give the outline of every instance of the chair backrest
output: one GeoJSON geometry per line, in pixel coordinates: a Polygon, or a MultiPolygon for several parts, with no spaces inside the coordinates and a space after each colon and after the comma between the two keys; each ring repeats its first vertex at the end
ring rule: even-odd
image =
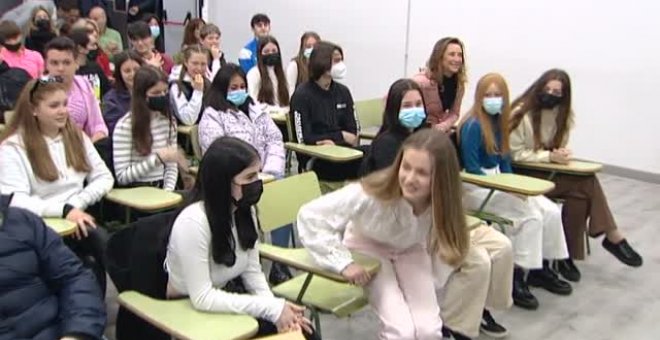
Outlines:
{"type": "Polygon", "coordinates": [[[200,146],[199,142],[198,125],[196,124],[192,126],[189,138],[190,138],[191,145],[193,150],[193,154],[194,156],[197,160],[201,160],[202,156],[201,146],[200,146]]]}
{"type": "Polygon", "coordinates": [[[382,117],[384,109],[384,98],[375,98],[373,99],[359,101],[355,102],[355,108],[358,119],[361,127],[382,126],[382,117]]]}
{"type": "Polygon", "coordinates": [[[8,110],[10,111],[4,111],[4,116],[5,124],[9,125],[12,121],[15,115],[15,111],[8,110]]]}
{"type": "Polygon", "coordinates": [[[321,192],[318,179],[315,173],[310,171],[265,184],[263,193],[257,206],[259,219],[261,228],[264,232],[268,232],[296,221],[298,212],[301,206],[312,200],[321,196],[321,192]]]}

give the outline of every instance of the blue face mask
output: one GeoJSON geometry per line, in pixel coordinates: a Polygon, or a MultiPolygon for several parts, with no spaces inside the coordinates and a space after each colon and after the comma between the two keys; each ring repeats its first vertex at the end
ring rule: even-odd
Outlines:
{"type": "Polygon", "coordinates": [[[313,50],[313,48],[307,48],[303,51],[303,55],[306,59],[310,59],[308,58],[310,57],[313,50]]]}
{"type": "Polygon", "coordinates": [[[160,27],[158,26],[150,26],[151,36],[155,39],[159,37],[160,33],[160,27]]]}
{"type": "Polygon", "coordinates": [[[426,117],[425,111],[423,107],[414,107],[412,108],[407,108],[400,110],[399,115],[399,122],[405,127],[409,129],[413,129],[418,128],[422,124],[426,117]]]}
{"type": "Polygon", "coordinates": [[[238,89],[240,90],[236,90],[228,92],[226,99],[230,102],[237,106],[240,106],[245,103],[246,100],[248,96],[247,91],[244,89],[238,89]]]}
{"type": "Polygon", "coordinates": [[[482,104],[484,109],[488,114],[492,115],[496,115],[501,113],[503,105],[503,98],[501,97],[485,97],[487,98],[483,98],[483,100],[482,104]]]}

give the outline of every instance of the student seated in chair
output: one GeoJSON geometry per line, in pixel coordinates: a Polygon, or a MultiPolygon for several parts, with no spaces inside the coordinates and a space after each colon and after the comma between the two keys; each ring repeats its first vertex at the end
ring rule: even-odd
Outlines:
{"type": "Polygon", "coordinates": [[[207,73],[207,78],[212,82],[219,70],[226,65],[226,60],[220,44],[221,38],[221,32],[217,25],[211,24],[206,24],[201,28],[200,33],[201,44],[209,51],[209,63],[207,73]]]}
{"type": "Polygon", "coordinates": [[[90,34],[85,28],[74,28],[69,35],[76,45],[78,53],[77,58],[78,69],[76,71],[76,75],[84,77],[91,85],[95,97],[98,101],[106,94],[110,87],[110,82],[103,70],[96,60],[99,50],[96,39],[94,34],[90,34]]]}
{"type": "Polygon", "coordinates": [[[132,47],[143,59],[147,63],[158,68],[165,73],[169,75],[174,64],[170,56],[164,53],[157,51],[154,47],[154,39],[149,24],[141,21],[137,21],[128,25],[127,33],[132,47]]]}
{"type": "MultiPolygon", "coordinates": [[[[291,99],[291,111],[297,142],[312,145],[335,145],[351,147],[356,147],[359,141],[358,136],[359,128],[352,95],[346,86],[335,80],[344,78],[346,69],[343,60],[343,52],[340,47],[330,42],[323,41],[318,43],[312,52],[309,63],[309,80],[299,86],[291,99]]],[[[361,160],[344,163],[334,163],[317,159],[313,165],[313,169],[321,180],[330,181],[340,181],[356,178],[361,160]]],[[[305,167],[306,159],[300,158],[301,166],[305,167]]]]}
{"type": "Polygon", "coordinates": [[[242,140],[231,137],[222,137],[215,140],[204,153],[198,175],[188,203],[180,212],[173,223],[164,266],[169,274],[167,293],[169,298],[188,297],[195,309],[208,312],[247,314],[256,318],[259,323],[258,336],[303,329],[308,334],[313,332],[310,321],[303,316],[304,308],[273,296],[261,267],[257,246],[258,236],[257,229],[258,223],[254,207],[261,197],[263,186],[258,174],[261,167],[258,150],[242,140]]]}
{"type": "Polygon", "coordinates": [[[447,132],[452,128],[459,117],[461,104],[463,97],[467,80],[464,57],[464,45],[458,38],[446,37],[436,42],[427,63],[426,69],[412,78],[421,86],[428,115],[427,122],[429,126],[447,132]]]}
{"type": "Polygon", "coordinates": [[[76,75],[76,71],[78,67],[77,59],[78,55],[78,50],[74,41],[67,37],[57,37],[49,42],[45,47],[46,71],[51,76],[58,76],[62,78],[67,92],[67,105],[69,114],[72,122],[85,132],[90,139],[94,143],[104,138],[108,137],[108,130],[103,119],[99,102],[96,98],[92,86],[85,77],[76,75]]]}
{"type": "Polygon", "coordinates": [[[379,339],[442,339],[442,322],[434,284],[443,285],[455,266],[460,266],[469,251],[469,237],[461,201],[454,198],[460,196],[461,189],[458,163],[454,149],[449,139],[437,130],[425,129],[412,135],[405,141],[392,165],[332,193],[323,196],[303,206],[298,215],[297,226],[301,240],[319,266],[341,275],[352,284],[366,287],[369,301],[380,321],[379,339]],[[380,269],[373,277],[361,266],[353,261],[351,251],[362,253],[380,260],[380,269]]]}
{"type": "Polygon", "coordinates": [[[115,173],[118,184],[122,186],[152,186],[171,191],[175,189],[178,176],[178,167],[177,162],[182,162],[182,155],[177,146],[176,122],[171,113],[166,75],[153,66],[146,65],[139,68],[134,77],[131,110],[117,122],[112,138],[115,173]]]}
{"type": "Polygon", "coordinates": [[[3,327],[0,327],[0,339],[35,339],[40,340],[63,339],[101,339],[105,330],[106,314],[101,291],[94,281],[94,277],[81,263],[55,232],[45,225],[40,217],[24,209],[9,206],[10,196],[0,196],[0,267],[3,272],[0,276],[2,319],[3,327]]]}
{"type": "Polygon", "coordinates": [[[297,87],[309,78],[308,66],[310,57],[315,45],[321,40],[320,36],[315,32],[310,31],[303,33],[300,39],[300,44],[298,54],[289,63],[286,69],[286,77],[289,88],[289,94],[292,95],[297,87]]]}
{"type": "MultiPolygon", "coordinates": [[[[571,150],[567,147],[570,133],[573,126],[573,112],[571,106],[571,85],[569,75],[564,70],[554,69],[546,72],[538,79],[517,99],[513,102],[510,143],[513,161],[567,164],[572,156],[571,150]]],[[[642,258],[629,244],[617,226],[598,178],[594,175],[584,176],[557,174],[552,180],[556,185],[553,191],[549,192],[546,196],[563,200],[563,225],[570,258],[557,262],[557,270],[569,281],[579,281],[581,274],[572,259],[584,260],[585,230],[593,237],[605,234],[602,245],[618,259],[629,266],[637,267],[642,265],[642,258]]],[[[547,179],[549,173],[530,170],[520,170],[523,174],[547,179]]]]}
{"type": "Polygon", "coordinates": [[[103,116],[111,136],[114,131],[115,126],[118,120],[126,114],[130,110],[131,98],[131,94],[133,87],[134,76],[137,71],[144,63],[141,57],[135,52],[131,50],[127,50],[119,53],[114,56],[114,63],[115,67],[114,74],[115,83],[113,88],[103,97],[103,116]]]}
{"type": "Polygon", "coordinates": [[[248,73],[253,67],[257,65],[257,55],[258,39],[270,35],[271,23],[270,18],[264,14],[259,13],[254,15],[251,19],[250,25],[254,36],[252,40],[251,40],[241,49],[238,60],[241,67],[245,73],[248,73]]]}
{"type": "Polygon", "coordinates": [[[65,238],[65,243],[71,247],[95,272],[103,293],[105,293],[105,245],[107,241],[107,234],[104,229],[98,227],[93,216],[86,212],[87,208],[99,202],[113,187],[113,177],[88,137],[78,129],[69,117],[66,89],[61,79],[53,77],[45,77],[29,82],[22,92],[16,107],[15,118],[0,138],[0,189],[3,195],[13,194],[11,205],[29,210],[42,217],[63,218],[77,224],[77,229],[74,235],[65,238]]]}
{"type": "Polygon", "coordinates": [[[188,45],[182,50],[183,61],[179,75],[170,85],[170,99],[173,104],[172,110],[179,123],[185,125],[190,126],[198,123],[202,115],[204,95],[211,82],[206,77],[209,60],[209,51],[205,48],[199,45],[188,45]]]}
{"type": "Polygon", "coordinates": [[[280,49],[278,41],[272,36],[266,36],[258,40],[257,57],[257,64],[247,74],[247,78],[248,92],[254,100],[272,107],[276,108],[289,106],[289,95],[287,81],[283,69],[280,49]]]}
{"type": "MultiPolygon", "coordinates": [[[[220,137],[226,136],[239,138],[253,146],[259,152],[262,167],[260,171],[280,178],[284,177],[285,159],[285,154],[282,134],[271,118],[261,105],[248,96],[246,89],[247,84],[245,75],[240,66],[230,63],[221,69],[211,85],[206,98],[207,107],[199,124],[199,139],[202,153],[206,153],[213,141],[220,137]]],[[[291,274],[285,266],[275,263],[271,269],[269,281],[275,285],[291,278],[291,274]]],[[[292,227],[285,227],[272,232],[272,243],[278,246],[287,247],[291,237],[292,227]]]]}
{"type": "MultiPolygon", "coordinates": [[[[497,323],[487,308],[494,309],[505,309],[511,306],[511,295],[513,258],[511,244],[507,237],[488,226],[482,225],[470,231],[471,246],[465,260],[456,271],[452,273],[444,287],[435,287],[441,290],[438,295],[445,332],[451,334],[456,340],[463,340],[478,336],[480,328],[486,334],[497,337],[505,336],[508,332],[504,327],[497,323]]],[[[393,164],[404,140],[422,126],[426,118],[420,86],[410,79],[399,79],[391,86],[388,93],[381,128],[368,153],[363,162],[365,175],[387,167],[393,164]]]]}
{"type": "MultiPolygon", "coordinates": [[[[512,240],[515,266],[514,273],[513,300],[516,305],[528,309],[538,309],[538,301],[528,289],[528,285],[543,287],[550,292],[562,295],[569,295],[572,291],[570,284],[562,280],[551,270],[548,260],[567,259],[568,253],[564,237],[560,210],[556,204],[543,196],[520,196],[499,191],[495,191],[483,210],[513,221],[513,226],[505,228],[505,232],[512,240]],[[526,280],[524,270],[530,270],[526,280]]],[[[510,155],[508,130],[510,109],[508,87],[501,75],[493,73],[484,76],[478,82],[475,95],[474,105],[463,119],[459,128],[460,153],[466,173],[485,175],[512,172],[510,155]]],[[[469,210],[477,210],[491,190],[470,184],[464,184],[465,192],[462,198],[469,210]]]]}

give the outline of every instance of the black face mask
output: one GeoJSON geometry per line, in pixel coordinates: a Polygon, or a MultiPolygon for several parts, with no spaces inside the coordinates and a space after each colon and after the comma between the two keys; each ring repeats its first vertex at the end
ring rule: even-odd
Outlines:
{"type": "Polygon", "coordinates": [[[12,52],[16,52],[21,48],[22,44],[20,43],[13,44],[3,43],[2,45],[8,50],[12,52]]]}
{"type": "Polygon", "coordinates": [[[246,184],[241,185],[242,194],[242,198],[239,200],[237,200],[232,197],[232,201],[237,208],[248,208],[258,203],[263,192],[263,184],[262,180],[256,180],[256,181],[246,184]]]}
{"type": "Polygon", "coordinates": [[[543,109],[551,109],[558,105],[561,101],[562,99],[563,98],[558,96],[545,92],[539,94],[537,98],[540,104],[543,109]]]}
{"type": "Polygon", "coordinates": [[[154,111],[158,111],[162,112],[166,110],[169,106],[169,96],[170,95],[166,94],[161,96],[147,97],[147,104],[148,108],[154,111]]]}
{"type": "Polygon", "coordinates": [[[43,31],[45,30],[49,30],[50,28],[50,20],[46,19],[40,19],[35,21],[35,24],[38,29],[43,31]]]}
{"type": "Polygon", "coordinates": [[[281,58],[279,53],[271,53],[273,54],[263,55],[263,64],[267,66],[274,66],[278,64],[281,64],[281,58]]]}
{"type": "Polygon", "coordinates": [[[87,54],[87,60],[91,61],[95,61],[97,58],[99,53],[98,49],[94,50],[89,50],[87,54]]]}

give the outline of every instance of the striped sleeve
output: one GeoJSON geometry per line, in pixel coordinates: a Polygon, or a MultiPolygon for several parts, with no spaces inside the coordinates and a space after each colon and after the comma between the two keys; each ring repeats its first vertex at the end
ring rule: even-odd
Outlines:
{"type": "Polygon", "coordinates": [[[116,178],[119,185],[127,185],[135,182],[144,181],[146,176],[160,163],[154,152],[146,157],[140,157],[133,153],[133,144],[131,130],[131,125],[130,112],[118,121],[113,134],[113,158],[116,178]]]}
{"type": "MultiPolygon", "coordinates": [[[[165,167],[164,175],[164,184],[163,189],[170,191],[172,191],[176,188],[176,184],[178,177],[178,166],[177,162],[168,162],[165,167]]],[[[164,129],[159,127],[159,131],[167,133],[168,140],[167,145],[177,145],[177,135],[176,128],[172,128],[171,131],[169,123],[164,118],[163,120],[164,129]]]]}

